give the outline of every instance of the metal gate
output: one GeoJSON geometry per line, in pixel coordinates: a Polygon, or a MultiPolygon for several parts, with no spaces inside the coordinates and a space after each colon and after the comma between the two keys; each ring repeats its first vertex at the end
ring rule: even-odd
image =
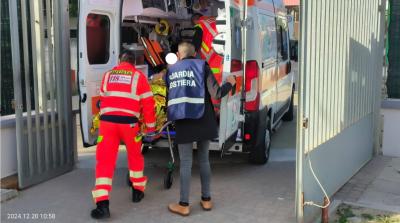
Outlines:
{"type": "Polygon", "coordinates": [[[301,7],[300,79],[298,120],[298,127],[296,184],[296,209],[299,222],[310,222],[322,209],[314,205],[323,206],[325,196],[330,197],[346,182],[367,162],[371,159],[377,139],[381,86],[384,45],[383,30],[385,11],[385,0],[349,0],[327,1],[302,0],[301,7]]]}
{"type": "Polygon", "coordinates": [[[70,61],[69,48],[69,26],[68,1],[46,0],[47,1],[9,0],[13,77],[15,101],[18,174],[19,187],[24,188],[64,173],[72,169],[74,164],[72,116],[71,99],[70,61]],[[19,14],[21,18],[21,24],[17,23],[19,14]],[[23,53],[23,64],[20,58],[20,53],[23,53]],[[31,88],[33,93],[33,101],[31,101],[31,88]],[[23,65],[24,73],[20,72],[23,65]],[[22,102],[25,95],[26,103],[22,102]],[[21,90],[25,84],[25,91],[21,90]],[[21,27],[22,33],[18,32],[21,27]]]}

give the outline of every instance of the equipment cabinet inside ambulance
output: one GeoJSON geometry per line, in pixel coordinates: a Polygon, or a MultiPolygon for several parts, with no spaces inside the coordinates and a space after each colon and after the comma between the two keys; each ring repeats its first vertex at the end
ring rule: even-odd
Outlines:
{"type": "MultiPolygon", "coordinates": [[[[199,12],[204,15],[217,17],[218,40],[213,45],[223,57],[223,81],[229,74],[237,75],[237,86],[233,92],[221,100],[219,119],[219,136],[211,145],[210,149],[225,152],[247,152],[251,163],[265,164],[268,160],[272,134],[282,119],[290,122],[293,118],[293,99],[294,85],[290,59],[287,14],[282,0],[230,0],[224,1],[204,0],[200,1],[188,0],[80,0],[79,19],[78,68],[82,135],[85,147],[95,145],[98,132],[95,120],[98,119],[99,111],[98,107],[101,81],[104,73],[117,65],[119,52],[124,49],[133,50],[136,56],[136,67],[149,77],[157,71],[155,58],[146,51],[147,40],[157,40],[157,47],[162,49],[163,55],[176,50],[176,45],[179,41],[188,40],[193,33],[191,18],[193,13],[199,12]]],[[[162,142],[157,142],[154,147],[161,146],[162,142]]]]}

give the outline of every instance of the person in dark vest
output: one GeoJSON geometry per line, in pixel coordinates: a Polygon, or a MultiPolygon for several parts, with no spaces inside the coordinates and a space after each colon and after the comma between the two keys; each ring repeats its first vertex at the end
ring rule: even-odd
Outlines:
{"type": "Polygon", "coordinates": [[[169,67],[165,77],[168,91],[168,102],[167,113],[169,121],[174,121],[176,130],[176,136],[175,141],[178,145],[180,160],[180,199],[179,203],[173,203],[169,204],[168,209],[172,212],[184,216],[190,215],[189,197],[189,193],[191,177],[193,141],[197,143],[197,152],[201,178],[201,199],[200,204],[204,210],[211,210],[212,206],[210,190],[210,181],[211,173],[209,161],[209,141],[218,137],[218,126],[212,103],[210,98],[220,99],[229,93],[236,82],[233,75],[227,77],[227,82],[220,86],[216,80],[207,62],[203,60],[195,58],[195,47],[190,43],[184,42],[178,45],[178,54],[179,61],[175,64],[169,67]]]}

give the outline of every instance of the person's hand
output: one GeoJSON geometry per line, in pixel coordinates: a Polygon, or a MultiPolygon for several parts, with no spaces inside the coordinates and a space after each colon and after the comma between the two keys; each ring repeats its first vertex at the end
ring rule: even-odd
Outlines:
{"type": "Polygon", "coordinates": [[[229,82],[233,87],[236,83],[236,79],[234,75],[229,75],[226,80],[228,81],[226,82],[229,82]]]}
{"type": "Polygon", "coordinates": [[[163,79],[166,73],[166,70],[164,70],[158,73],[153,75],[151,79],[154,80],[163,79]]]}

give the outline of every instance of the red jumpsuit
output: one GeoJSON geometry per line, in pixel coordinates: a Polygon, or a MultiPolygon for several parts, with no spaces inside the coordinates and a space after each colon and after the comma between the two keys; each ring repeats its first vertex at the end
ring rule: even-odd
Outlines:
{"type": "MultiPolygon", "coordinates": [[[[203,32],[202,39],[200,54],[201,58],[207,61],[217,81],[221,86],[222,78],[223,56],[217,54],[212,48],[212,43],[215,37],[218,33],[216,27],[216,21],[214,17],[201,17],[197,26],[201,28],[203,32]]],[[[215,109],[218,113],[220,105],[220,100],[212,99],[215,109]]]]}
{"type": "Polygon", "coordinates": [[[128,158],[128,164],[130,179],[134,188],[141,191],[145,191],[147,177],[143,175],[144,163],[144,159],[141,153],[141,140],[134,140],[139,131],[139,123],[131,123],[121,122],[121,120],[138,120],[141,113],[143,114],[144,122],[147,132],[151,132],[155,130],[156,119],[154,109],[155,104],[151,90],[147,80],[144,74],[129,63],[123,62],[104,75],[100,89],[100,112],[101,116],[100,121],[99,134],[97,142],[96,159],[96,178],[95,187],[92,192],[93,197],[96,203],[105,200],[109,200],[109,196],[112,186],[112,179],[116,163],[117,155],[120,142],[123,141],[126,146],[128,158]],[[105,117],[109,118],[105,122],[105,117]],[[112,121],[114,117],[117,121],[112,121]]]}

